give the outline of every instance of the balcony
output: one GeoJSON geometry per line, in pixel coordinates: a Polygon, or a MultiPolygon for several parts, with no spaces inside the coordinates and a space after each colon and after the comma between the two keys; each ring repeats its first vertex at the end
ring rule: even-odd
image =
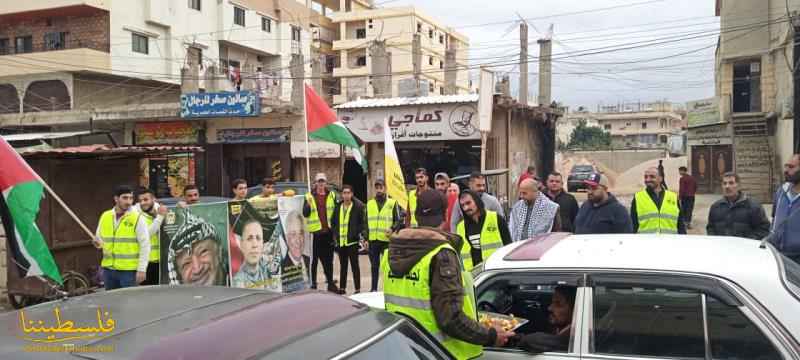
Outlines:
{"type": "Polygon", "coordinates": [[[27,0],[23,1],[3,1],[3,5],[0,9],[0,18],[4,19],[8,16],[14,15],[37,16],[68,16],[84,14],[89,10],[101,10],[108,11],[110,8],[110,0],[27,0]]]}
{"type": "Polygon", "coordinates": [[[333,51],[345,50],[358,49],[362,48],[366,49],[367,45],[369,44],[371,39],[367,38],[368,39],[351,39],[339,40],[333,41],[333,51]]]}
{"type": "Polygon", "coordinates": [[[0,56],[0,77],[38,74],[62,71],[63,72],[92,71],[90,72],[111,72],[111,58],[109,53],[86,48],[59,50],[0,56]]]}

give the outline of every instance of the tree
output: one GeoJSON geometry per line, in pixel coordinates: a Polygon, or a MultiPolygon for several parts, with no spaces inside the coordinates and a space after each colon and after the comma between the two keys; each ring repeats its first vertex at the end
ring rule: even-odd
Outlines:
{"type": "Polygon", "coordinates": [[[568,148],[574,150],[606,150],[611,148],[611,137],[609,133],[598,127],[593,127],[587,126],[586,120],[580,120],[578,124],[571,134],[568,148]]]}

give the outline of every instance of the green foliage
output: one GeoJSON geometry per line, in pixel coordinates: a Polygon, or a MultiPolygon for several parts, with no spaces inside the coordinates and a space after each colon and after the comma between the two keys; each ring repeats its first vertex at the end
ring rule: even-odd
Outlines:
{"type": "Polygon", "coordinates": [[[607,150],[611,148],[611,136],[609,133],[598,127],[591,127],[587,125],[585,120],[581,120],[571,134],[570,141],[567,147],[572,150],[607,150]]]}

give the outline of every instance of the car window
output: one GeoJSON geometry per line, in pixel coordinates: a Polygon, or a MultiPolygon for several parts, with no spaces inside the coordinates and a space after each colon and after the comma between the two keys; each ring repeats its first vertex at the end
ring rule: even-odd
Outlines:
{"type": "Polygon", "coordinates": [[[750,359],[769,360],[782,358],[768,338],[735,306],[729,306],[707,295],[706,301],[709,337],[713,359],[750,359]]]}
{"type": "Polygon", "coordinates": [[[680,358],[705,358],[705,346],[701,294],[693,290],[682,290],[627,286],[595,286],[593,294],[593,329],[591,344],[593,353],[617,355],[680,358]]]}
{"type": "Polygon", "coordinates": [[[784,266],[784,280],[787,284],[788,289],[793,292],[796,297],[800,297],[800,265],[787,257],[782,255],[782,259],[784,266]]]}
{"type": "Polygon", "coordinates": [[[372,345],[350,357],[348,359],[359,360],[369,360],[373,359],[390,360],[421,359],[419,360],[436,359],[449,359],[434,347],[419,331],[407,324],[403,324],[393,331],[372,345]]]}

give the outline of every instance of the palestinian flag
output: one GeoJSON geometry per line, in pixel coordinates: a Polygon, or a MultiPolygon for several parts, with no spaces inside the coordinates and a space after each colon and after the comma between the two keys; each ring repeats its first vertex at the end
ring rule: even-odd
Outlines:
{"type": "Polygon", "coordinates": [[[7,240],[7,249],[10,260],[9,266],[17,265],[21,274],[28,276],[45,276],[63,285],[59,270],[45,241],[36,224],[40,203],[43,196],[43,186],[39,181],[39,177],[22,158],[4,139],[0,137],[0,190],[2,194],[0,198],[0,215],[7,240]]]}
{"type": "Polygon", "coordinates": [[[305,106],[307,125],[307,130],[309,138],[342,145],[353,149],[353,154],[355,159],[361,166],[364,172],[367,173],[367,161],[361,149],[361,145],[355,136],[345,126],[342,122],[338,120],[336,113],[316,93],[310,86],[305,85],[305,106]]]}

